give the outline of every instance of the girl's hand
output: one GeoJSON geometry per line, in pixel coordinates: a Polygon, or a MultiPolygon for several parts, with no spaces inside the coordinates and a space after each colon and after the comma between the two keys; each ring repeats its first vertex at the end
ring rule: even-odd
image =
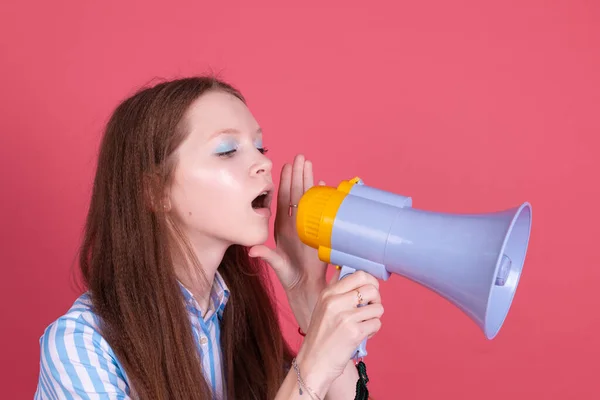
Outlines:
{"type": "Polygon", "coordinates": [[[327,286],[326,277],[327,264],[319,260],[317,250],[306,245],[300,241],[296,228],[296,209],[290,205],[297,205],[304,192],[314,185],[312,162],[300,154],[295,157],[292,165],[286,163],[282,168],[279,185],[275,223],[275,235],[276,249],[271,249],[264,245],[253,246],[248,254],[253,257],[259,257],[267,261],[273,268],[285,291],[292,310],[301,329],[306,332],[313,308],[321,291],[327,286]]]}
{"type": "Polygon", "coordinates": [[[381,326],[381,317],[384,311],[382,306],[378,280],[371,275],[362,271],[358,271],[338,281],[339,270],[335,272],[330,284],[321,292],[313,312],[308,331],[297,356],[297,363],[302,377],[306,384],[322,398],[332,384],[343,372],[352,358],[356,349],[364,339],[373,337],[379,330],[381,326]],[[359,303],[364,306],[357,307],[359,303]]]}

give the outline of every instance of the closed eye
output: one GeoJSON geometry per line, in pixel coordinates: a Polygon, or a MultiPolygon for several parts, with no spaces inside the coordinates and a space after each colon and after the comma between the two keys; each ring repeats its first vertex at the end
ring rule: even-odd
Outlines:
{"type": "MultiPolygon", "coordinates": [[[[217,156],[224,158],[228,158],[232,156],[238,150],[236,149],[232,149],[227,151],[217,153],[217,156]]],[[[268,148],[264,148],[260,147],[256,149],[262,154],[266,154],[268,152],[268,148]]]]}
{"type": "Polygon", "coordinates": [[[216,154],[220,157],[226,158],[232,156],[236,151],[236,149],[234,149],[227,151],[218,153],[216,154]]]}

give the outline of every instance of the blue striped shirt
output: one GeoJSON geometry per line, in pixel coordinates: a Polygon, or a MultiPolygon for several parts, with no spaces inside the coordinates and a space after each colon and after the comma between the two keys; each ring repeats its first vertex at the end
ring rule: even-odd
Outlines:
{"type": "MultiPolygon", "coordinates": [[[[68,311],[47,327],[40,339],[40,369],[37,389],[34,396],[34,400],[59,399],[131,399],[136,392],[129,384],[125,372],[108,343],[102,336],[98,328],[98,318],[91,310],[91,301],[87,291],[77,299],[68,311]]],[[[215,399],[226,399],[220,343],[220,324],[225,306],[229,297],[229,291],[220,274],[216,272],[206,315],[202,318],[202,313],[198,304],[189,290],[180,284],[190,318],[205,377],[212,387],[215,399]]]]}

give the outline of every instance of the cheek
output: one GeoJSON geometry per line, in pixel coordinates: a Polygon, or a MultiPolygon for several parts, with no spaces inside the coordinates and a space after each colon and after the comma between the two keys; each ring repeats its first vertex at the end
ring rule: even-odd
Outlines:
{"type": "Polygon", "coordinates": [[[226,169],[219,169],[217,170],[211,170],[203,172],[199,177],[199,179],[208,184],[206,185],[212,185],[214,189],[218,191],[222,191],[239,192],[243,186],[242,184],[241,177],[233,171],[226,169]]]}
{"type": "Polygon", "coordinates": [[[248,194],[244,193],[243,178],[229,170],[225,169],[206,169],[202,170],[197,170],[193,173],[182,176],[179,185],[179,210],[183,215],[188,217],[192,215],[209,217],[212,214],[221,214],[225,212],[235,204],[243,200],[248,194]]]}

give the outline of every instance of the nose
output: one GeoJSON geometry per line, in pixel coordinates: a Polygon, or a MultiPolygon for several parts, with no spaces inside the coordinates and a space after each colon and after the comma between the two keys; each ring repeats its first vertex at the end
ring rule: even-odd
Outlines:
{"type": "Polygon", "coordinates": [[[272,169],[272,162],[269,158],[262,154],[259,154],[259,156],[256,161],[253,165],[251,169],[251,175],[268,174],[270,174],[272,169]]]}

